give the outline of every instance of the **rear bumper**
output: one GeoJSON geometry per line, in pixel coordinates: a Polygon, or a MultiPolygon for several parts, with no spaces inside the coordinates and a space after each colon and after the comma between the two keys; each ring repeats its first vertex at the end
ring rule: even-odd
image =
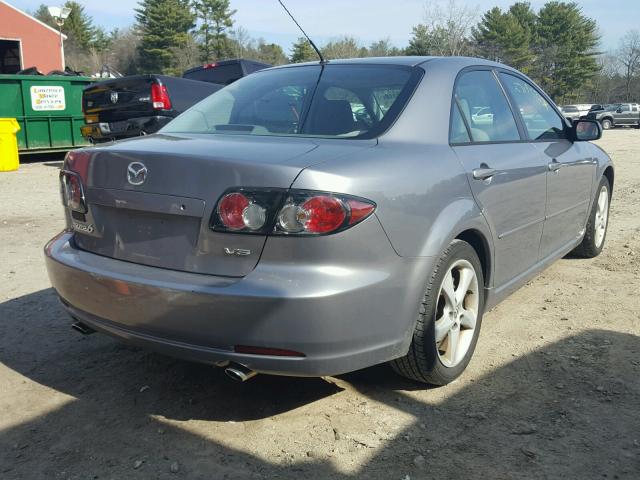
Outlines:
{"type": "Polygon", "coordinates": [[[94,142],[113,140],[133,137],[148,134],[155,133],[171,121],[174,117],[160,116],[144,117],[134,118],[122,121],[114,122],[109,123],[105,122],[86,124],[81,127],[81,134],[86,138],[94,142]]]}
{"type": "Polygon", "coordinates": [[[95,329],[115,336],[126,342],[185,359],[212,364],[223,361],[238,362],[260,373],[303,376],[322,376],[349,372],[396,358],[406,353],[412,335],[419,302],[414,297],[420,298],[424,282],[420,278],[433,267],[431,258],[407,259],[396,256],[384,271],[373,265],[359,269],[332,266],[278,265],[261,262],[252,273],[242,278],[221,277],[160,269],[107,258],[77,249],[73,244],[73,234],[64,232],[49,242],[45,248],[46,265],[52,283],[69,313],[95,329]],[[240,354],[234,352],[234,344],[286,349],[304,353],[306,357],[286,357],[240,354]]]}

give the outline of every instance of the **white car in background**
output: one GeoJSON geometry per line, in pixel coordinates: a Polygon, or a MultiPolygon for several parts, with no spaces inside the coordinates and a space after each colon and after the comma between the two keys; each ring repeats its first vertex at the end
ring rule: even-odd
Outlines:
{"type": "Polygon", "coordinates": [[[472,115],[472,119],[474,124],[481,125],[493,125],[493,114],[490,107],[481,107],[476,109],[472,115]]]}

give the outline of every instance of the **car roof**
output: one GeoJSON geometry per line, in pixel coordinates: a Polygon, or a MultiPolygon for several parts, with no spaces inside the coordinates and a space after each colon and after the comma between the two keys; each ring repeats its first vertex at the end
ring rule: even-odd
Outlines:
{"type": "MultiPolygon", "coordinates": [[[[327,65],[397,65],[413,67],[427,63],[437,63],[442,66],[448,65],[459,69],[468,66],[473,66],[484,65],[504,68],[512,70],[512,68],[502,64],[484,59],[473,57],[451,56],[447,57],[433,56],[387,56],[385,57],[370,57],[339,59],[333,59],[326,62],[327,65]]],[[[302,66],[319,65],[318,61],[309,62],[289,64],[280,66],[273,68],[292,68],[302,66]]]]}

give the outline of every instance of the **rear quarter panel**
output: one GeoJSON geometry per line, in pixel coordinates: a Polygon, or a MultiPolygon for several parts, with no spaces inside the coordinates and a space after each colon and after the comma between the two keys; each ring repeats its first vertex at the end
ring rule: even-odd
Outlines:
{"type": "Polygon", "coordinates": [[[293,184],[294,188],[322,190],[357,195],[374,201],[377,206],[376,213],[396,253],[404,257],[437,257],[458,234],[467,229],[475,229],[485,236],[491,245],[489,230],[485,220],[472,197],[466,175],[458,159],[448,145],[409,144],[404,142],[382,142],[375,147],[357,152],[354,156],[327,161],[303,170],[293,184]]]}

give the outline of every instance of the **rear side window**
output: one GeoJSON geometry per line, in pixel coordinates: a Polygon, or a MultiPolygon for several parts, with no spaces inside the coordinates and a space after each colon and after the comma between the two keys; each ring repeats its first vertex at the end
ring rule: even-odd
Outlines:
{"type": "Polygon", "coordinates": [[[556,112],[551,105],[534,87],[524,80],[512,75],[501,73],[500,77],[511,96],[522,117],[525,128],[531,140],[548,140],[561,139],[565,138],[564,128],[565,124],[563,120],[556,112]]]}
{"type": "Polygon", "coordinates": [[[468,132],[461,115],[457,103],[454,103],[451,122],[451,125],[449,142],[453,144],[469,143],[471,140],[469,136],[468,132]]]}
{"type": "Polygon", "coordinates": [[[469,128],[473,143],[515,141],[520,140],[520,135],[512,111],[504,94],[491,71],[482,70],[463,73],[457,80],[454,94],[456,103],[464,120],[469,128]]]}

